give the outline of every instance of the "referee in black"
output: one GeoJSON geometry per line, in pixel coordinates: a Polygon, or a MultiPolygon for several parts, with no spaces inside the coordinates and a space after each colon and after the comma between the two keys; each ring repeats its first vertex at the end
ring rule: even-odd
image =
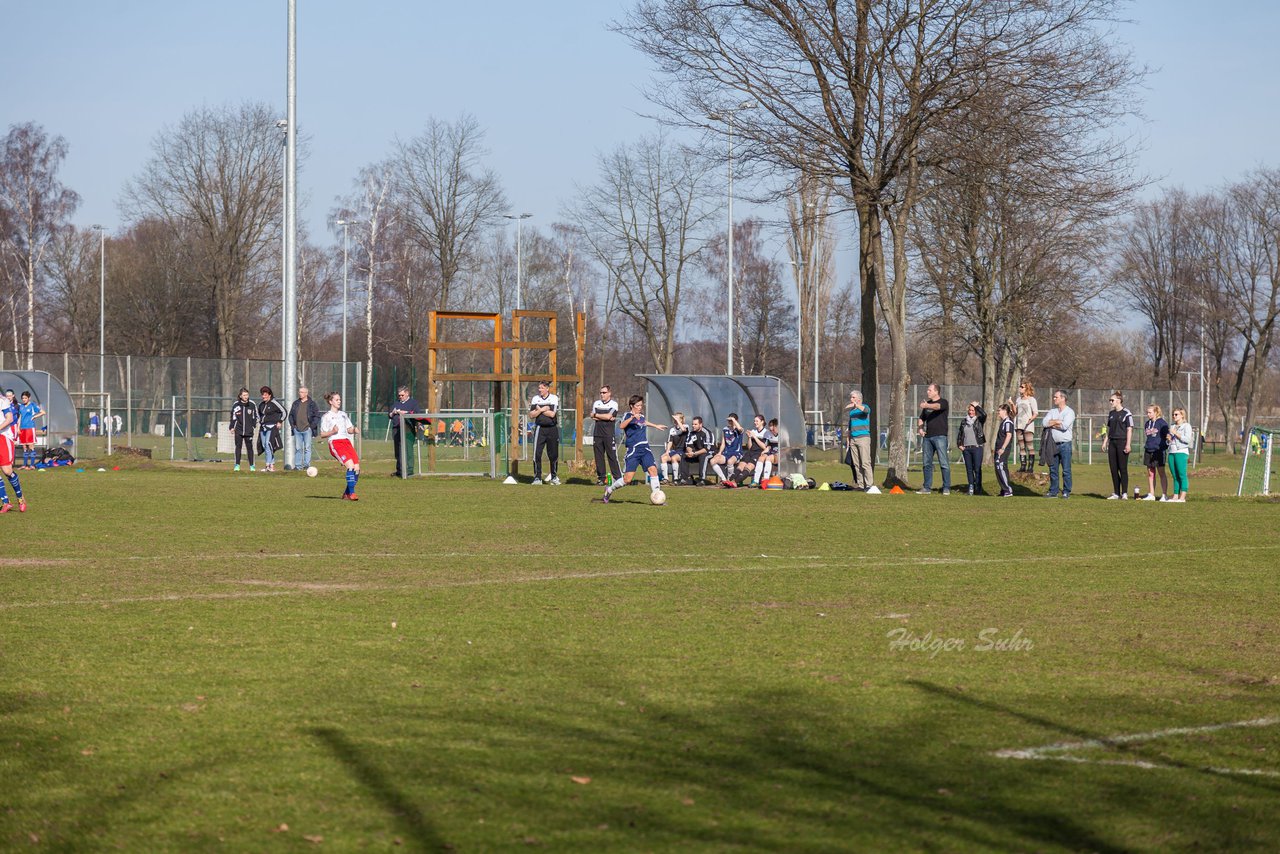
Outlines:
{"type": "Polygon", "coordinates": [[[605,465],[607,460],[613,479],[616,480],[622,477],[616,449],[616,425],[619,407],[617,402],[612,397],[611,388],[606,385],[600,388],[600,398],[593,404],[591,416],[593,420],[592,440],[597,476],[596,486],[605,486],[605,465]]]}

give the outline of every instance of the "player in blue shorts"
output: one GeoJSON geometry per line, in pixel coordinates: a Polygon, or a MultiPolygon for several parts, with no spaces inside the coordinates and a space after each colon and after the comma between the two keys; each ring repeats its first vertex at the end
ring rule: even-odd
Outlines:
{"type": "Polygon", "coordinates": [[[721,487],[729,488],[737,486],[725,472],[725,467],[734,470],[738,461],[742,458],[742,446],[744,431],[736,413],[731,413],[727,416],[725,426],[722,430],[722,437],[716,453],[711,462],[721,487]]]}
{"type": "Polygon", "coordinates": [[[650,447],[647,435],[647,428],[669,429],[669,425],[647,422],[643,413],[644,399],[642,395],[632,395],[629,399],[628,412],[621,421],[620,425],[624,433],[627,451],[623,467],[624,473],[622,480],[614,480],[606,489],[601,501],[607,504],[613,491],[632,482],[636,467],[643,467],[647,473],[651,492],[659,489],[658,468],[650,447]]]}

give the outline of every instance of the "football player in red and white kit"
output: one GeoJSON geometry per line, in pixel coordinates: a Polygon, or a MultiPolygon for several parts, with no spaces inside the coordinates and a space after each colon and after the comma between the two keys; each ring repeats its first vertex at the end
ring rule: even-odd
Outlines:
{"type": "Polygon", "coordinates": [[[331,455],[346,468],[346,488],[342,496],[344,500],[358,501],[355,489],[359,474],[359,460],[352,439],[359,432],[345,412],[341,408],[342,402],[341,395],[337,392],[330,392],[324,397],[331,409],[321,417],[320,437],[328,440],[331,455]]]}
{"type": "MultiPolygon", "coordinates": [[[[16,447],[18,436],[18,421],[19,415],[12,390],[8,390],[4,399],[0,404],[0,470],[12,486],[20,512],[25,512],[27,508],[18,476],[14,470],[16,447]]],[[[8,493],[0,482],[0,513],[6,513],[12,510],[8,493]]]]}

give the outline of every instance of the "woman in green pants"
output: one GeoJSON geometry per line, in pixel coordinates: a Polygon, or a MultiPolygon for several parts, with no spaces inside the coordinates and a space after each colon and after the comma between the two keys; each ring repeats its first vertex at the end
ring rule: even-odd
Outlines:
{"type": "Polygon", "coordinates": [[[1188,487],[1187,466],[1191,444],[1193,440],[1193,431],[1187,420],[1186,410],[1180,406],[1172,411],[1173,424],[1170,430],[1168,440],[1168,465],[1173,481],[1173,496],[1170,501],[1185,503],[1188,487]]]}

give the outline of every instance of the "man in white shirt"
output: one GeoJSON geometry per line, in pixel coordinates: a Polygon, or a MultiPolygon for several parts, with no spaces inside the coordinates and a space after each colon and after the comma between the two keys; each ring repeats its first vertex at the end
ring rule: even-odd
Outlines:
{"type": "Polygon", "coordinates": [[[541,460],[543,450],[545,447],[550,471],[550,484],[559,486],[561,482],[557,476],[559,444],[559,433],[557,419],[559,404],[558,396],[550,392],[550,383],[541,380],[538,384],[538,393],[532,397],[528,417],[534,429],[535,439],[533,464],[534,468],[534,478],[533,485],[539,485],[543,482],[541,460]]]}
{"type": "Polygon", "coordinates": [[[600,398],[593,404],[591,416],[593,420],[592,440],[597,476],[596,486],[605,486],[605,465],[607,461],[613,479],[617,480],[622,476],[616,449],[616,426],[619,408],[617,401],[612,398],[610,386],[606,385],[600,388],[600,398]]]}
{"type": "Polygon", "coordinates": [[[1045,413],[1042,423],[1045,428],[1045,439],[1055,443],[1049,466],[1050,485],[1046,497],[1059,497],[1059,466],[1061,470],[1061,496],[1064,500],[1070,496],[1072,485],[1072,453],[1073,427],[1076,416],[1074,412],[1067,404],[1065,390],[1056,390],[1052,397],[1054,408],[1045,413]]]}

